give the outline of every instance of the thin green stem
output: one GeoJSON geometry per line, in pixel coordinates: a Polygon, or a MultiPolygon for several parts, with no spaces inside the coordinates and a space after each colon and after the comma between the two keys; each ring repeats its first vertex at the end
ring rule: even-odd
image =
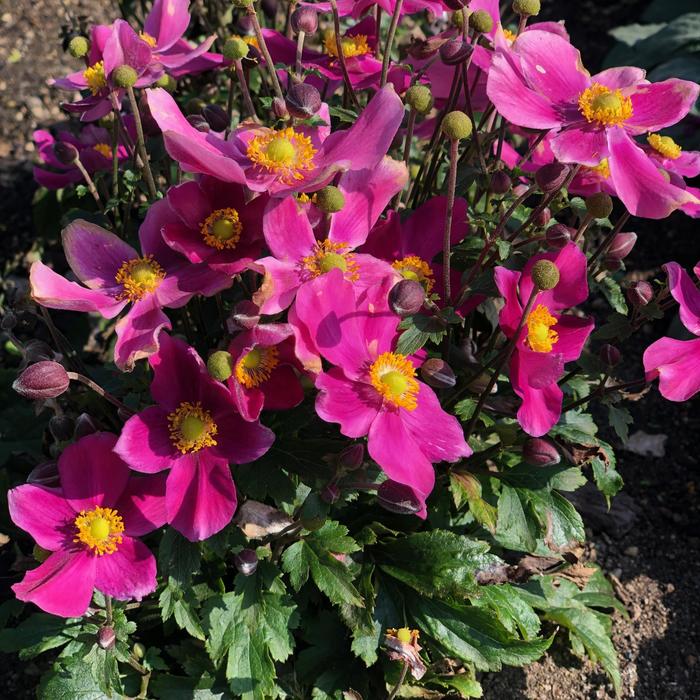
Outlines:
{"type": "Polygon", "coordinates": [[[446,212],[445,223],[443,234],[443,264],[444,286],[444,300],[445,304],[449,304],[451,297],[450,270],[451,260],[451,235],[456,187],[459,141],[453,138],[450,142],[450,155],[448,179],[448,186],[446,212]]]}
{"type": "Polygon", "coordinates": [[[131,86],[126,89],[134,118],[137,135],[137,142],[136,144],[142,164],[142,171],[148,187],[150,197],[154,200],[157,196],[157,190],[149,162],[148,154],[146,149],[143,129],[139,109],[133,88],[131,86]]]}
{"type": "Polygon", "coordinates": [[[255,7],[252,4],[247,7],[247,14],[251,21],[256,37],[258,45],[264,57],[267,69],[270,76],[275,94],[279,99],[284,100],[284,96],[277,76],[274,63],[270,54],[264,38],[255,7]]]}
{"type": "Polygon", "coordinates": [[[384,49],[381,78],[380,83],[380,88],[383,88],[386,84],[388,76],[389,67],[391,60],[391,53],[396,32],[400,19],[403,2],[403,0],[396,0],[391,22],[384,49]]]}
{"type": "Polygon", "coordinates": [[[340,23],[336,0],[330,0],[333,17],[335,36],[336,49],[338,56],[338,60],[343,77],[345,88],[345,92],[350,98],[357,109],[360,110],[360,104],[352,86],[347,67],[343,50],[341,36],[340,23]]]}

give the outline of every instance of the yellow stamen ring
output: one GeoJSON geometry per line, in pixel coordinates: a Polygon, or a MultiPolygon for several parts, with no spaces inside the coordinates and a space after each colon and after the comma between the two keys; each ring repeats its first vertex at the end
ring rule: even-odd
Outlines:
{"type": "Polygon", "coordinates": [[[349,252],[347,243],[335,242],[327,240],[315,243],[312,253],[300,260],[301,275],[307,280],[316,278],[336,268],[343,271],[345,280],[356,282],[359,278],[359,268],[354,259],[354,254],[349,252]]]}
{"type": "Polygon", "coordinates": [[[610,171],[609,162],[607,158],[603,158],[597,166],[592,166],[588,168],[590,171],[594,172],[604,179],[608,179],[610,176],[610,171]]]}
{"type": "Polygon", "coordinates": [[[419,384],[415,377],[416,372],[415,367],[409,358],[401,354],[389,352],[384,352],[370,365],[369,377],[372,385],[382,396],[384,400],[395,406],[411,411],[417,407],[417,396],[419,389],[419,384]]]}
{"type": "Polygon", "coordinates": [[[160,284],[167,274],[154,259],[152,254],[124,262],[119,269],[115,277],[116,283],[123,285],[123,290],[117,296],[118,300],[126,299],[135,302],[142,298],[145,294],[153,292],[160,284]]]}
{"type": "MultiPolygon", "coordinates": [[[[359,56],[371,53],[372,50],[368,43],[368,39],[367,35],[346,36],[341,37],[341,47],[343,55],[346,58],[359,56]]],[[[335,32],[329,31],[324,34],[324,46],[326,53],[338,59],[338,53],[335,32]]]]}
{"type": "Polygon", "coordinates": [[[114,553],[122,542],[122,534],[124,530],[123,520],[116,510],[99,506],[89,510],[81,510],[74,522],[77,532],[73,542],[82,543],[92,550],[94,554],[100,556],[114,553]]]}
{"type": "Polygon", "coordinates": [[[187,402],[182,402],[177,409],[168,415],[169,430],[170,438],[175,448],[183,454],[196,452],[206,447],[211,447],[217,444],[214,437],[217,433],[218,429],[209,412],[203,409],[200,402],[193,403],[187,402]]]}
{"type": "Polygon", "coordinates": [[[98,143],[93,146],[93,149],[99,153],[107,159],[111,159],[113,155],[113,151],[111,146],[105,143],[98,143]]]}
{"type": "Polygon", "coordinates": [[[539,305],[528,315],[527,322],[527,343],[533,351],[542,353],[547,352],[551,352],[553,345],[557,343],[559,337],[557,332],[550,328],[557,324],[557,319],[551,315],[547,307],[543,305],[539,305]]]}
{"type": "Polygon", "coordinates": [[[304,178],[306,172],[311,171],[314,166],[313,160],[316,153],[310,138],[301,133],[296,132],[291,126],[281,130],[271,130],[252,139],[249,143],[247,149],[247,157],[256,165],[279,176],[281,181],[286,184],[292,184],[296,181],[304,178]]]}
{"type": "Polygon", "coordinates": [[[102,60],[83,70],[83,75],[88,87],[93,95],[98,95],[103,89],[107,87],[107,83],[104,68],[104,63],[102,60]]]}
{"type": "Polygon", "coordinates": [[[210,246],[219,250],[235,248],[239,241],[242,233],[242,226],[239,215],[236,209],[232,208],[217,209],[209,215],[200,226],[201,233],[205,243],[210,246]]]}
{"type": "Polygon", "coordinates": [[[599,126],[612,126],[622,124],[632,116],[633,110],[631,98],[623,95],[620,89],[613,90],[598,83],[594,83],[581,94],[578,101],[580,112],[589,123],[595,123],[599,126]]]}
{"type": "Polygon", "coordinates": [[[424,288],[426,293],[430,293],[434,285],[433,272],[428,263],[418,256],[407,256],[400,260],[396,260],[392,263],[392,267],[398,271],[403,278],[419,282],[424,288]]]}
{"type": "Polygon", "coordinates": [[[152,48],[155,48],[157,44],[157,40],[151,35],[144,31],[139,33],[139,38],[147,44],[152,48]]]}
{"type": "Polygon", "coordinates": [[[682,148],[669,136],[662,136],[658,134],[650,134],[647,139],[650,146],[661,155],[665,158],[675,160],[681,156],[682,152],[682,148]]]}
{"type": "Polygon", "coordinates": [[[279,363],[279,353],[277,347],[273,346],[255,346],[237,362],[234,372],[237,381],[248,389],[253,388],[258,386],[269,379],[273,370],[279,363]]]}

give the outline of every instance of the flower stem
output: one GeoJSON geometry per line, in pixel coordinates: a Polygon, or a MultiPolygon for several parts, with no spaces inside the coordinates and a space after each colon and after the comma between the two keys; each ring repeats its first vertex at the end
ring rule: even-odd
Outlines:
{"type": "Polygon", "coordinates": [[[74,163],[80,172],[86,184],[89,191],[100,210],[103,210],[103,205],[100,197],[94,182],[85,168],[78,156],[76,156],[74,163]]]}
{"type": "Polygon", "coordinates": [[[446,211],[445,224],[443,234],[443,264],[444,286],[444,300],[445,304],[449,304],[451,297],[450,270],[450,256],[452,223],[453,217],[456,186],[459,141],[456,139],[451,139],[450,144],[450,157],[448,179],[447,206],[446,211]]]}
{"type": "Polygon", "coordinates": [[[407,673],[409,665],[407,661],[403,661],[403,665],[400,676],[397,683],[392,690],[388,696],[388,700],[393,700],[396,696],[402,685],[405,680],[407,673]]]}
{"type": "Polygon", "coordinates": [[[236,75],[242,92],[245,107],[249,114],[255,121],[259,121],[252,100],[243,68],[241,60],[240,59],[234,62],[236,75]]]}
{"type": "Polygon", "coordinates": [[[114,396],[88,377],[80,373],[70,371],[67,372],[69,379],[78,381],[87,386],[123,412],[124,412],[130,416],[135,414],[135,412],[114,396]]]}
{"type": "Polygon", "coordinates": [[[352,86],[347,68],[343,51],[340,30],[340,23],[336,0],[330,0],[333,17],[334,25],[336,48],[339,63],[343,77],[346,92],[349,96],[357,109],[360,110],[360,104],[352,86]]]}
{"type": "Polygon", "coordinates": [[[111,627],[113,623],[112,597],[109,595],[105,595],[106,624],[111,627]]]}
{"type": "Polygon", "coordinates": [[[150,167],[148,155],[145,144],[144,134],[138,106],[133,88],[131,86],[127,88],[127,92],[132,111],[134,117],[137,136],[137,142],[136,144],[142,164],[142,171],[147,184],[150,196],[154,200],[157,196],[157,190],[153,176],[150,167]]]}
{"type": "Polygon", "coordinates": [[[295,70],[297,76],[301,77],[302,71],[302,58],[305,39],[305,32],[301,29],[298,34],[297,41],[296,53],[295,70]]]}
{"type": "Polygon", "coordinates": [[[247,13],[253,25],[254,30],[259,47],[264,57],[273,86],[276,97],[283,100],[284,98],[272,59],[266,44],[255,7],[252,4],[247,7],[247,13]]]}
{"type": "Polygon", "coordinates": [[[594,252],[589,260],[588,265],[589,269],[591,269],[598,258],[606,252],[613,240],[630,218],[630,213],[626,211],[618,220],[615,226],[605,238],[598,248],[594,252]]]}
{"type": "MultiPolygon", "coordinates": [[[[407,169],[409,167],[410,153],[417,114],[416,110],[411,107],[409,113],[407,128],[404,144],[403,159],[405,165],[407,169]]],[[[395,197],[393,206],[394,210],[398,209],[402,199],[403,191],[400,191],[395,197]]]]}
{"type": "Polygon", "coordinates": [[[396,32],[400,19],[401,9],[402,11],[403,0],[396,0],[395,6],[390,27],[388,32],[384,49],[381,78],[380,83],[380,88],[383,88],[387,82],[389,67],[391,60],[391,52],[396,32]]]}

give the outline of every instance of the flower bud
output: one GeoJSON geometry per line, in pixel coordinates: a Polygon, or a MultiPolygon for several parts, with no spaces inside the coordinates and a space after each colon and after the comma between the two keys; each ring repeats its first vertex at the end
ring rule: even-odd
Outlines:
{"type": "Polygon", "coordinates": [[[531,270],[531,277],[534,284],[539,290],[543,291],[552,289],[557,286],[560,278],[560,273],[558,268],[552,261],[545,259],[539,259],[533,266],[531,270]]]}
{"type": "Polygon", "coordinates": [[[317,88],[310,84],[304,83],[296,83],[291,86],[288,91],[286,97],[286,107],[289,113],[294,117],[300,119],[306,119],[310,118],[320,110],[322,103],[321,97],[317,88]]]}
{"type": "Polygon", "coordinates": [[[202,111],[202,115],[211,129],[212,131],[219,132],[223,131],[230,126],[230,119],[225,109],[219,105],[215,104],[209,104],[204,107],[202,111]]]}
{"type": "Polygon", "coordinates": [[[503,170],[497,170],[491,175],[490,186],[491,192],[497,195],[502,195],[507,193],[512,187],[512,178],[503,170]]]}
{"type": "Polygon", "coordinates": [[[469,17],[469,26],[475,31],[482,34],[488,34],[493,28],[493,19],[488,11],[481,9],[473,12],[469,17]]]}
{"type": "Polygon", "coordinates": [[[550,221],[552,217],[551,211],[547,206],[538,211],[533,220],[534,224],[539,227],[545,227],[550,221]]]}
{"type": "Polygon", "coordinates": [[[128,65],[124,64],[114,69],[111,74],[111,80],[116,87],[125,88],[133,87],[138,79],[138,75],[135,69],[128,65]]]}
{"type": "Polygon", "coordinates": [[[172,93],[176,90],[177,84],[177,80],[169,74],[164,74],[155,82],[155,86],[165,89],[167,92],[172,93]]]}
{"type": "Polygon", "coordinates": [[[334,186],[328,185],[317,192],[315,196],[315,201],[316,205],[322,212],[330,214],[335,213],[342,210],[345,204],[345,198],[341,190],[334,186]]]}
{"type": "Polygon", "coordinates": [[[423,381],[430,386],[434,388],[450,388],[456,386],[456,378],[453,370],[445,361],[439,358],[430,358],[421,365],[420,374],[423,381]]]}
{"type": "Polygon", "coordinates": [[[252,549],[247,548],[242,550],[234,556],[234,565],[239,572],[245,576],[250,576],[256,572],[258,564],[258,558],[256,552],[252,549]]]}
{"type": "Polygon", "coordinates": [[[236,61],[247,57],[250,49],[248,44],[244,40],[239,37],[230,37],[225,43],[222,51],[223,57],[230,61],[236,61]]]}
{"type": "Polygon", "coordinates": [[[186,119],[194,128],[203,133],[207,133],[211,131],[211,127],[203,115],[199,114],[191,114],[186,117],[186,119]]]}
{"type": "Polygon", "coordinates": [[[48,424],[49,430],[56,441],[63,442],[70,440],[73,436],[74,428],[73,420],[69,416],[63,415],[55,415],[50,418],[48,424]]]}
{"type": "Polygon", "coordinates": [[[242,300],[235,305],[233,312],[227,322],[227,329],[232,333],[241,329],[250,330],[259,324],[260,318],[259,310],[258,306],[251,301],[247,300],[242,300]]]}
{"type": "Polygon", "coordinates": [[[423,504],[419,499],[413,489],[407,486],[391,480],[387,480],[380,485],[377,492],[377,497],[379,505],[391,512],[399,514],[410,515],[420,512],[423,508],[423,504]]]}
{"type": "Polygon", "coordinates": [[[25,369],[13,383],[12,388],[22,396],[29,399],[46,399],[58,397],[68,389],[70,380],[64,367],[57,362],[46,360],[31,365],[25,369]]]}
{"type": "Polygon", "coordinates": [[[134,657],[138,660],[144,659],[146,652],[146,647],[141,643],[137,642],[132,645],[132,653],[134,657]]]}
{"type": "Polygon", "coordinates": [[[428,113],[432,109],[434,101],[431,91],[427,86],[418,84],[412,86],[406,91],[404,99],[409,106],[419,114],[424,115],[428,113]]]}
{"type": "Polygon", "coordinates": [[[88,53],[90,48],[89,40],[83,36],[75,36],[70,41],[68,45],[68,51],[72,57],[77,59],[85,57],[88,53]]]}
{"type": "Polygon", "coordinates": [[[601,347],[599,356],[602,363],[608,368],[612,368],[618,365],[621,360],[621,354],[618,348],[610,344],[605,344],[601,347]]]}
{"type": "Polygon", "coordinates": [[[515,13],[522,16],[535,16],[539,14],[541,6],[540,0],[514,0],[512,4],[512,8],[515,13]]]}
{"type": "Polygon", "coordinates": [[[365,451],[364,445],[361,443],[355,443],[344,449],[338,456],[338,466],[347,471],[352,471],[361,467],[364,461],[365,451]]]}
{"type": "Polygon", "coordinates": [[[187,115],[200,115],[206,104],[202,99],[194,97],[188,100],[184,106],[184,110],[187,115]]]}
{"type": "Polygon", "coordinates": [[[321,492],[320,497],[325,503],[332,504],[336,503],[340,498],[341,493],[339,487],[335,484],[327,484],[321,492]]]}
{"type": "Polygon", "coordinates": [[[637,237],[636,233],[630,232],[621,232],[616,234],[606,252],[606,256],[619,260],[622,260],[627,257],[632,250],[637,241],[637,237]]]}
{"type": "Polygon", "coordinates": [[[462,111],[456,110],[449,113],[444,117],[441,128],[446,137],[452,140],[461,140],[470,137],[472,132],[472,123],[469,117],[462,111]]]}
{"type": "Polygon", "coordinates": [[[16,327],[18,319],[15,313],[8,309],[7,309],[4,314],[0,320],[0,330],[5,331],[11,331],[16,327]]]}
{"type": "Polygon", "coordinates": [[[451,39],[442,45],[439,50],[440,58],[445,65],[457,65],[467,60],[473,51],[473,46],[459,38],[451,39]]]}
{"type": "Polygon", "coordinates": [[[102,650],[106,650],[113,649],[116,642],[116,634],[113,628],[109,626],[104,626],[99,629],[97,637],[98,644],[102,650]]]}
{"type": "Polygon", "coordinates": [[[619,271],[622,267],[622,262],[620,259],[612,257],[606,255],[603,259],[602,264],[605,269],[610,272],[615,272],[619,271]]]}
{"type": "Polygon", "coordinates": [[[207,369],[211,377],[222,382],[227,380],[233,374],[233,360],[231,354],[224,350],[220,350],[211,354],[207,361],[207,369]]]}
{"type": "Polygon", "coordinates": [[[556,223],[547,229],[545,233],[546,242],[549,247],[553,249],[563,249],[572,239],[573,229],[562,224],[556,223]]]}
{"type": "Polygon", "coordinates": [[[542,438],[529,438],[525,443],[523,447],[523,458],[529,464],[535,466],[544,467],[556,465],[560,462],[561,458],[555,446],[550,442],[542,438]]]}
{"type": "Polygon", "coordinates": [[[27,483],[51,488],[60,486],[60,480],[58,471],[57,462],[52,461],[42,463],[33,468],[26,479],[27,483]]]}
{"type": "Polygon", "coordinates": [[[588,214],[597,219],[602,219],[606,218],[612,213],[613,207],[613,203],[611,198],[606,192],[598,192],[586,198],[585,203],[588,214]]]}
{"type": "Polygon", "coordinates": [[[651,302],[654,297],[654,291],[652,285],[645,281],[638,281],[627,288],[626,293],[627,298],[631,305],[635,307],[645,306],[651,302]]]}
{"type": "Polygon", "coordinates": [[[554,162],[542,166],[538,169],[535,175],[535,180],[537,185],[542,192],[546,194],[551,194],[561,189],[570,173],[570,168],[566,165],[558,162],[554,162]]]}
{"type": "Polygon", "coordinates": [[[284,99],[279,97],[275,97],[272,101],[272,111],[277,119],[286,119],[290,116],[284,99]]]}
{"type": "Polygon", "coordinates": [[[76,418],[74,433],[74,439],[78,439],[97,432],[98,427],[92,418],[86,413],[82,413],[76,418]]]}
{"type": "Polygon", "coordinates": [[[295,9],[290,18],[291,27],[294,33],[297,34],[303,31],[306,34],[312,34],[316,32],[318,28],[318,16],[316,10],[308,6],[302,6],[295,9]]]}
{"type": "Polygon", "coordinates": [[[417,313],[422,308],[425,298],[425,289],[420,283],[414,280],[404,279],[395,284],[389,292],[388,299],[391,308],[398,316],[406,316],[417,313]]]}
{"type": "Polygon", "coordinates": [[[79,156],[79,153],[76,147],[70,143],[62,141],[58,141],[53,144],[53,152],[56,157],[62,164],[69,165],[75,163],[79,156]]]}

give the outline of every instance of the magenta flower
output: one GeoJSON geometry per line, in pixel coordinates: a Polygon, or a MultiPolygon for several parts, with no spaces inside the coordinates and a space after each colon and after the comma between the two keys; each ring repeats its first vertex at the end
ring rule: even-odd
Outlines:
{"type": "Polygon", "coordinates": [[[156,560],[147,547],[136,538],[165,524],[165,479],[160,475],[144,477],[134,475],[113,450],[118,437],[102,432],[89,435],[67,447],[57,461],[61,487],[53,488],[26,483],[8,491],[10,516],[15,524],[32,535],[38,545],[51,553],[43,563],[26,573],[22,581],[11,587],[20,600],[32,602],[47,612],[64,617],[78,617],[86,612],[95,589],[120,600],[139,599],[156,589],[156,560]]]}
{"type": "MultiPolygon", "coordinates": [[[[676,262],[670,262],[663,266],[668,275],[669,292],[678,303],[681,322],[689,332],[698,337],[691,340],[680,340],[664,337],[649,346],[643,356],[643,361],[647,382],[659,377],[659,389],[661,394],[670,401],[680,402],[688,400],[700,391],[700,292],[688,273],[676,262]]],[[[696,277],[700,278],[700,262],[693,268],[696,277]]]]}
{"type": "Polygon", "coordinates": [[[341,434],[354,438],[368,436],[368,453],[390,479],[412,488],[424,503],[434,484],[433,463],[444,461],[455,462],[473,453],[464,439],[463,431],[457,419],[444,411],[432,389],[416,379],[417,360],[395,352],[398,318],[386,308],[387,285],[358,292],[343,276],[342,271],[335,269],[301,287],[295,305],[297,316],[307,329],[323,357],[335,366],[317,376],[316,385],[320,392],[316,401],[316,411],[324,421],[339,423],[341,434]]]}
{"type": "Polygon", "coordinates": [[[39,261],[33,263],[30,272],[31,293],[34,301],[49,308],[98,313],[107,318],[114,318],[130,303],[129,311],[116,323],[115,363],[121,370],[131,370],[136,360],[150,355],[158,349],[158,338],[161,328],[171,329],[171,324],[161,307],[181,308],[196,294],[210,296],[231,285],[231,277],[203,265],[193,265],[165,245],[155,224],[160,217],[160,210],[168,206],[167,201],[161,200],[152,205],[139,232],[142,255],[116,235],[96,225],[83,220],[76,220],[63,230],[62,237],[64,251],[72,272],[84,286],[67,280],[39,261]]]}
{"type": "Polygon", "coordinates": [[[157,403],[127,420],[114,451],[135,470],[154,474],[169,469],[165,496],[168,522],[191,541],[206,539],[226,526],[233,516],[237,503],[236,492],[228,462],[241,464],[255,461],[269,449],[274,440],[274,433],[256,422],[246,422],[236,412],[235,405],[227,388],[210,377],[199,355],[183,341],[163,333],[160,339],[160,349],[148,359],[154,373],[150,394],[157,403]]]}
{"type": "Polygon", "coordinates": [[[246,421],[257,421],[262,410],[281,410],[293,408],[303,401],[304,393],[296,369],[300,370],[301,366],[294,353],[294,332],[290,324],[260,324],[251,329],[240,332],[229,345],[228,351],[233,359],[233,372],[227,383],[233,399],[240,414],[246,421]]]}
{"type": "Polygon", "coordinates": [[[212,269],[232,276],[250,267],[254,260],[260,256],[263,242],[262,229],[263,212],[269,199],[266,195],[262,194],[249,201],[249,196],[242,185],[224,182],[208,176],[203,176],[198,179],[170,188],[165,198],[168,206],[158,208],[151,216],[151,223],[154,229],[160,230],[165,243],[175,251],[183,255],[192,263],[205,263],[212,269]]]}
{"type": "MultiPolygon", "coordinates": [[[[35,180],[42,186],[52,190],[60,189],[69,185],[83,182],[83,176],[75,165],[63,163],[56,158],[54,151],[55,144],[60,143],[70,144],[76,148],[81,162],[89,174],[99,171],[109,171],[112,167],[112,136],[106,129],[92,125],[86,125],[77,137],[67,131],[59,132],[56,138],[47,130],[35,130],[33,137],[43,165],[34,167],[33,172],[35,180]]],[[[128,158],[128,152],[124,145],[120,143],[117,148],[117,156],[120,163],[128,158]]]]}
{"type": "MultiPolygon", "coordinates": [[[[282,196],[295,192],[316,190],[327,184],[339,171],[370,169],[375,167],[387,152],[403,118],[404,106],[390,85],[375,95],[357,120],[349,129],[332,133],[329,126],[272,129],[249,122],[242,123],[226,140],[222,134],[200,132],[188,122],[169,93],[159,88],[148,91],[148,102],[151,113],[163,133],[167,152],[188,172],[206,174],[224,181],[245,184],[252,190],[282,196]]],[[[324,105],[318,114],[329,125],[328,107],[324,105]]]]}
{"type": "Polygon", "coordinates": [[[510,377],[514,391],[523,400],[517,416],[523,430],[533,436],[545,435],[557,422],[561,413],[563,393],[557,383],[564,371],[565,362],[577,360],[594,325],[592,319],[556,313],[583,302],[588,297],[587,260],[582,251],[572,242],[559,251],[537,255],[530,259],[521,273],[498,266],[495,270],[495,282],[506,303],[499,316],[501,329],[508,338],[512,338],[518,328],[523,312],[534,286],[531,276],[532,267],[538,260],[545,259],[554,263],[560,272],[560,281],[553,289],[539,292],[516,342],[510,365],[510,377]]]}
{"type": "Polygon", "coordinates": [[[607,159],[616,192],[631,214],[652,218],[663,218],[676,208],[695,201],[694,195],[668,182],[632,137],[648,132],[654,132],[680,121],[694,105],[700,88],[697,84],[673,78],[656,84],[647,81],[643,70],[632,67],[611,68],[591,77],[582,66],[579,52],[565,40],[551,32],[529,31],[520,36],[508,51],[498,50],[494,56],[487,84],[488,96],[502,115],[514,124],[533,129],[551,129],[557,132],[551,139],[552,152],[559,161],[594,166],[607,159]]]}

